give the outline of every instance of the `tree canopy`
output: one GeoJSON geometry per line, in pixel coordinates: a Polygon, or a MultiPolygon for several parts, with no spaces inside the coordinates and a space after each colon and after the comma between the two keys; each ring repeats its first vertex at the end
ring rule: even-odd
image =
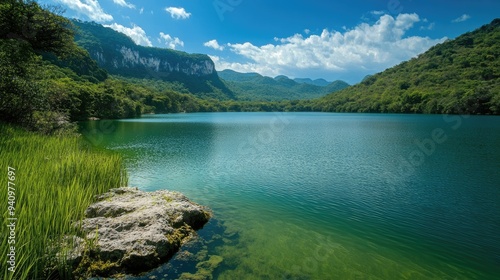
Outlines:
{"type": "Polygon", "coordinates": [[[12,0],[4,0],[0,5],[0,40],[11,39],[22,41],[34,51],[38,53],[45,52],[50,52],[59,55],[63,55],[73,49],[73,31],[71,22],[67,19],[60,15],[64,11],[56,6],[42,8],[34,1],[12,0]]]}

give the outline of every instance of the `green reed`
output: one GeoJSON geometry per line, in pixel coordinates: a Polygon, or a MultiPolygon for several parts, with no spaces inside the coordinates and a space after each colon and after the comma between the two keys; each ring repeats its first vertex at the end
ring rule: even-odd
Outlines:
{"type": "Polygon", "coordinates": [[[111,188],[127,185],[127,179],[120,156],[103,150],[96,150],[77,136],[45,136],[24,131],[4,124],[0,124],[0,212],[2,216],[0,257],[0,279],[30,279],[71,278],[71,268],[65,267],[64,258],[56,256],[55,252],[62,251],[63,237],[79,232],[74,223],[84,217],[85,210],[92,202],[95,195],[106,192],[111,188]],[[8,174],[9,166],[15,170],[15,194],[15,216],[8,211],[8,174]],[[8,227],[12,217],[17,217],[15,231],[15,244],[9,244],[10,229],[8,227]],[[11,246],[15,246],[15,273],[8,270],[11,266],[7,261],[11,246]]]}

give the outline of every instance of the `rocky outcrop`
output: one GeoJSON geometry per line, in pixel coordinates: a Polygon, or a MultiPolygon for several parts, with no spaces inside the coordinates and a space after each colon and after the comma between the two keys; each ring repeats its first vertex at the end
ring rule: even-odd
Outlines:
{"type": "Polygon", "coordinates": [[[195,230],[201,228],[209,219],[211,215],[208,209],[192,202],[180,193],[163,190],[154,192],[145,192],[132,188],[118,188],[98,197],[98,201],[90,206],[86,212],[86,217],[81,224],[82,231],[86,239],[74,238],[74,249],[67,257],[70,263],[75,266],[77,274],[87,276],[104,276],[115,275],[119,273],[137,273],[150,270],[165,262],[178,250],[181,245],[195,235],[195,230]]]}
{"type": "Polygon", "coordinates": [[[151,48],[140,46],[131,46],[117,45],[112,50],[110,45],[110,51],[105,53],[98,50],[88,49],[90,56],[102,67],[112,74],[142,78],[150,78],[170,80],[192,77],[208,79],[218,78],[215,69],[215,64],[207,55],[193,55],[165,49],[161,50],[152,50],[151,48]]]}
{"type": "MultiPolygon", "coordinates": [[[[117,54],[112,61],[113,68],[126,68],[143,67],[151,71],[158,72],[163,72],[167,73],[172,72],[180,72],[186,75],[199,77],[212,75],[215,70],[215,66],[212,60],[208,56],[204,57],[200,56],[195,58],[195,56],[191,57],[186,54],[184,59],[180,59],[173,54],[177,54],[166,50],[155,57],[148,53],[147,48],[119,46],[117,49],[117,54]],[[142,50],[143,54],[138,49],[142,50]]],[[[103,54],[95,51],[93,58],[104,65],[106,61],[103,54]]]]}
{"type": "Polygon", "coordinates": [[[112,74],[116,74],[120,75],[127,74],[137,77],[142,77],[156,73],[166,75],[170,73],[181,73],[187,76],[202,77],[208,77],[217,76],[214,63],[208,55],[200,54],[191,54],[184,52],[171,49],[149,47],[136,44],[132,39],[117,31],[99,24],[74,20],[73,23],[78,28],[76,33],[75,40],[77,44],[86,49],[92,58],[102,67],[112,74]]]}

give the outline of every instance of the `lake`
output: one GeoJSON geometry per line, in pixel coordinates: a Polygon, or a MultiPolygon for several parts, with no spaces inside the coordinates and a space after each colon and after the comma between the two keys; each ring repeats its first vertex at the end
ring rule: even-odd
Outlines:
{"type": "Polygon", "coordinates": [[[224,259],[213,271],[214,279],[497,279],[500,273],[500,117],[420,115],[306,113],[197,113],[190,114],[147,115],[138,119],[88,122],[82,125],[82,134],[95,145],[118,152],[124,156],[130,180],[129,185],[148,191],[167,189],[182,192],[192,200],[213,209],[214,217],[199,233],[201,241],[185,249],[192,258],[178,258],[145,276],[134,279],[175,279],[185,272],[196,273],[196,262],[217,255],[224,259]]]}

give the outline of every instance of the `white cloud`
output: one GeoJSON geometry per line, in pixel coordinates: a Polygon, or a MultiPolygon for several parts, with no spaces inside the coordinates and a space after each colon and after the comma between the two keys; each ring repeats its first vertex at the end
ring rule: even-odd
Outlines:
{"type": "Polygon", "coordinates": [[[412,28],[414,24],[420,21],[418,14],[400,14],[395,18],[389,15],[382,15],[375,24],[362,23],[352,29],[348,29],[343,32],[323,30],[321,34],[317,35],[313,34],[306,37],[300,34],[296,34],[290,37],[280,39],[277,43],[260,46],[256,46],[249,42],[234,44],[228,44],[230,51],[249,61],[244,63],[236,62],[231,62],[219,57],[213,58],[219,71],[226,68],[244,72],[257,72],[264,75],[271,76],[282,74],[293,76],[299,71],[313,71],[320,70],[331,73],[359,73],[364,72],[375,73],[409,59],[425,51],[432,46],[447,39],[433,39],[415,36],[409,37],[404,36],[407,31],[412,28]]]}
{"type": "Polygon", "coordinates": [[[128,3],[124,0],[113,0],[114,3],[123,7],[132,8],[130,9],[135,9],[135,6],[132,4],[128,3]]]}
{"type": "MultiPolygon", "coordinates": [[[[433,22],[431,23],[426,26],[422,26],[421,25],[420,30],[433,30],[435,26],[435,23],[433,22]]],[[[427,22],[426,20],[425,22],[427,22]]]]}
{"type": "Polygon", "coordinates": [[[268,76],[273,77],[283,74],[280,70],[276,68],[271,65],[261,65],[254,63],[247,63],[229,62],[225,60],[218,56],[209,55],[209,56],[215,64],[216,70],[221,71],[225,69],[231,69],[238,72],[244,73],[255,72],[268,76]]]}
{"type": "Polygon", "coordinates": [[[151,41],[150,41],[145,32],[142,28],[134,24],[132,28],[128,28],[116,23],[114,23],[110,25],[105,25],[103,26],[111,28],[126,35],[132,39],[136,44],[151,47],[152,45],[151,41]]]}
{"type": "Polygon", "coordinates": [[[160,36],[159,40],[161,43],[162,39],[164,42],[169,48],[174,49],[177,47],[175,46],[179,46],[183,47],[184,46],[184,42],[182,41],[177,37],[172,37],[168,34],[166,34],[162,32],[160,32],[160,36]]]}
{"type": "Polygon", "coordinates": [[[139,12],[141,14],[143,14],[144,10],[144,8],[141,8],[139,12]]]}
{"type": "Polygon", "coordinates": [[[374,10],[366,13],[361,16],[361,20],[367,22],[372,22],[380,17],[381,15],[388,14],[388,12],[380,10],[374,10]]]}
{"type": "Polygon", "coordinates": [[[304,32],[306,35],[310,33],[311,31],[309,29],[305,29],[304,32]]]}
{"type": "Polygon", "coordinates": [[[98,0],[55,0],[65,5],[69,8],[87,16],[90,20],[98,22],[108,22],[113,20],[113,17],[109,14],[105,13],[99,4],[98,0]]]}
{"type": "Polygon", "coordinates": [[[467,14],[463,14],[463,15],[451,21],[454,23],[463,22],[471,18],[471,16],[467,14]]]}
{"type": "Polygon", "coordinates": [[[212,48],[218,50],[222,51],[223,49],[224,51],[224,46],[219,45],[219,43],[215,39],[204,43],[204,46],[212,48]]]}
{"type": "Polygon", "coordinates": [[[191,13],[186,12],[186,10],[184,8],[180,7],[169,7],[165,8],[165,10],[172,15],[170,16],[175,19],[186,19],[190,17],[191,15],[191,13]]]}

